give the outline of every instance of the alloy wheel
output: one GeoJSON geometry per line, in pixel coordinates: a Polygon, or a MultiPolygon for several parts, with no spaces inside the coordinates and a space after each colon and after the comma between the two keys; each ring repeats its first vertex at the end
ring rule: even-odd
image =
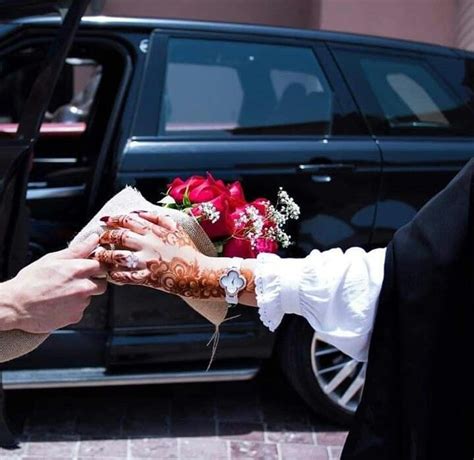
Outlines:
{"type": "Polygon", "coordinates": [[[350,357],[326,342],[319,337],[318,333],[315,333],[312,340],[311,347],[311,363],[314,374],[321,389],[332,402],[348,413],[354,413],[360,401],[365,380],[366,367],[366,363],[362,363],[350,357]]]}

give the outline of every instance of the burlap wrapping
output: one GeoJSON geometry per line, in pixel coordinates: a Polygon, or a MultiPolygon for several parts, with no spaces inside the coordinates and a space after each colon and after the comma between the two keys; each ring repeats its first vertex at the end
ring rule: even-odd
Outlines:
{"type": "MultiPolygon", "coordinates": [[[[137,191],[131,187],[127,187],[110,199],[82,230],[78,233],[70,245],[83,241],[93,234],[100,234],[103,230],[103,223],[100,218],[107,215],[111,216],[125,214],[138,210],[149,211],[158,215],[167,215],[180,224],[189,235],[198,249],[204,254],[210,256],[217,256],[215,247],[196,220],[192,217],[182,212],[162,207],[149,202],[137,191]]],[[[0,362],[9,361],[32,351],[44,342],[49,334],[33,334],[22,331],[15,330],[0,333],[0,362]]],[[[204,301],[192,299],[184,299],[192,308],[216,327],[216,333],[212,336],[213,346],[212,356],[214,355],[219,336],[219,326],[226,318],[228,307],[224,301],[204,301]]]]}

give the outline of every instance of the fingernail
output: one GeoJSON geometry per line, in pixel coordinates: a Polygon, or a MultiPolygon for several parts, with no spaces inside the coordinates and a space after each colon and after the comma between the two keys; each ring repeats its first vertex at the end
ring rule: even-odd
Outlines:
{"type": "Polygon", "coordinates": [[[103,222],[107,222],[109,220],[110,216],[104,216],[99,219],[103,222]]]}

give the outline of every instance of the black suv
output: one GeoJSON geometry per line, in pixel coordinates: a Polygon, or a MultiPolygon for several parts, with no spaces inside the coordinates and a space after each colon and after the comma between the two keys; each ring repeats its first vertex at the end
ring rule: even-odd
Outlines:
{"type": "MultiPolygon", "coordinates": [[[[83,19],[47,107],[35,146],[31,171],[20,169],[28,184],[7,202],[12,210],[23,211],[22,196],[26,193],[30,228],[18,225],[4,229],[10,245],[2,247],[4,276],[12,275],[19,265],[64,246],[109,197],[128,184],[138,188],[149,201],[157,201],[171,179],[209,172],[226,181],[241,180],[249,198],[274,197],[280,185],[302,206],[302,218],[291,230],[296,242],[284,256],[303,257],[313,249],[360,246],[368,249],[387,245],[395,230],[408,221],[429,198],[439,191],[474,154],[474,55],[463,51],[417,43],[336,33],[243,25],[164,20],[92,17],[83,19]],[[20,258],[22,239],[29,248],[27,258],[20,258]]],[[[342,422],[348,420],[359,401],[366,368],[327,344],[299,317],[288,316],[275,335],[266,331],[254,310],[241,307],[238,318],[223,325],[216,361],[209,372],[204,372],[211,352],[206,346],[213,329],[178,298],[140,287],[111,287],[106,295],[96,299],[79,325],[56,333],[34,353],[3,366],[5,388],[205,381],[251,379],[265,360],[276,355],[291,382],[313,409],[342,422]]],[[[3,23],[0,28],[0,148],[7,149],[24,133],[22,116],[35,77],[39,74],[61,21],[44,17],[3,23]]],[[[7,171],[1,152],[0,173],[7,171]]]]}

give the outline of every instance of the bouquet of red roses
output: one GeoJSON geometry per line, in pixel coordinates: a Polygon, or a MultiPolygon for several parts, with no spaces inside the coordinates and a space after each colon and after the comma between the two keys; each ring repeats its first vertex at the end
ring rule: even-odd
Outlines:
{"type": "Polygon", "coordinates": [[[176,178],[169,186],[166,196],[159,202],[160,205],[185,212],[195,217],[209,238],[215,244],[218,254],[227,257],[255,258],[260,252],[275,253],[280,247],[287,248],[291,243],[291,238],[285,231],[285,227],[288,221],[298,219],[300,214],[300,208],[290,196],[281,187],[278,192],[278,201],[274,206],[267,198],[259,198],[251,202],[247,202],[240,181],[226,184],[221,180],[215,180],[209,172],[206,177],[200,176],[194,176],[184,181],[180,178],[176,178]]]}

